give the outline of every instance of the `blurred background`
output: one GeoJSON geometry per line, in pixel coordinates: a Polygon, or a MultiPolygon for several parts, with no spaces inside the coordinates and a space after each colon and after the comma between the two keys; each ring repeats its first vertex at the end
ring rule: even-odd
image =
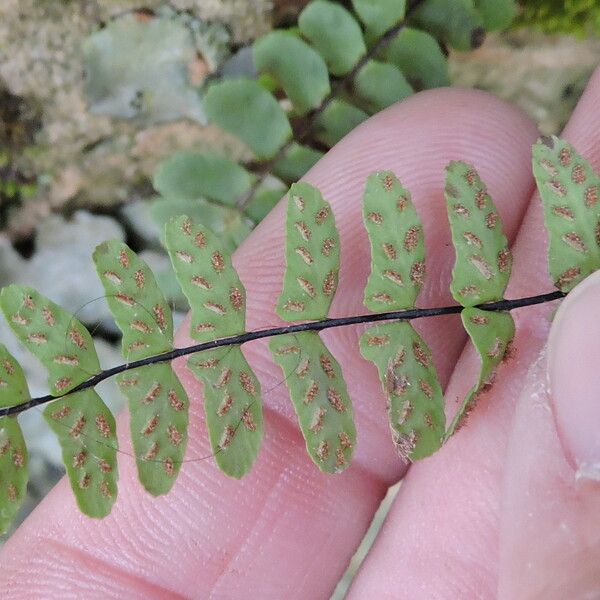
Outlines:
{"type": "MultiPolygon", "coordinates": [[[[95,246],[106,239],[123,239],[151,265],[181,320],[188,307],[175,282],[160,240],[162,223],[172,214],[192,209],[234,248],[284,192],[287,186],[360,121],[394,101],[428,87],[448,85],[485,89],[518,105],[536,121],[543,133],[560,133],[600,58],[600,7],[595,0],[498,2],[507,8],[499,22],[490,16],[491,2],[470,0],[425,0],[429,13],[417,2],[407,2],[408,26],[414,36],[392,41],[388,48],[376,46],[381,36],[361,13],[360,2],[336,2],[360,23],[366,46],[346,70],[328,65],[332,88],[323,98],[338,97],[349,111],[324,116],[319,105],[299,111],[290,92],[267,67],[256,64],[253,43],[277,28],[306,40],[309,30],[297,19],[310,2],[299,0],[0,0],[0,287],[15,282],[33,286],[69,310],[93,330],[102,365],[106,368],[122,362],[118,332],[109,316],[90,256],[95,246]],[[239,138],[221,115],[208,115],[204,101],[209,86],[240,78],[254,79],[275,98],[289,118],[297,145],[285,142],[293,156],[284,164],[281,144],[275,155],[257,153],[252,140],[239,138]],[[376,68],[359,89],[352,69],[362,57],[376,59],[382,73],[393,72],[396,85],[385,97],[371,93],[378,80],[376,68]],[[451,31],[445,29],[445,14],[458,3],[468,16],[451,31]],[[219,174],[232,173],[241,183],[238,192],[221,189],[219,174]],[[215,184],[208,190],[204,180],[216,159],[228,161],[215,167],[215,184]]],[[[31,478],[21,521],[64,473],[58,445],[39,411],[31,410],[20,416],[30,453],[31,478]]],[[[32,396],[47,393],[45,373],[36,360],[20,348],[2,320],[0,338],[25,368],[32,396]]],[[[124,403],[115,385],[107,381],[99,392],[116,412],[124,403]]],[[[383,506],[370,534],[371,539],[386,511],[383,506]]],[[[320,50],[318,37],[310,40],[320,50]]]]}

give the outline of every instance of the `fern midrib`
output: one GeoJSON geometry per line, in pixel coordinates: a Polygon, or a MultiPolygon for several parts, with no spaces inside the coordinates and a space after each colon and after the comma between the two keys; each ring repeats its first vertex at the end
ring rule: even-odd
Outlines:
{"type": "MultiPolygon", "coordinates": [[[[325,319],[252,331],[181,348],[117,366],[100,372],[63,395],[46,395],[31,399],[26,402],[9,407],[0,408],[0,417],[15,415],[30,409],[93,387],[107,379],[121,373],[149,365],[171,361],[178,358],[209,350],[232,345],[238,345],[255,340],[308,331],[316,332],[328,329],[353,325],[386,321],[403,321],[461,313],[464,307],[459,305],[452,305],[443,307],[403,310],[325,319]]],[[[508,311],[519,308],[550,302],[564,298],[567,293],[560,291],[554,291],[549,293],[508,300],[504,300],[477,305],[477,308],[489,311],[508,311]]]]}

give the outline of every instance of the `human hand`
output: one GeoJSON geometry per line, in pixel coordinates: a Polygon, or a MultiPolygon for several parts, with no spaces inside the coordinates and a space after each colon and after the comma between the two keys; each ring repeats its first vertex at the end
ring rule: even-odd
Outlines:
{"type": "MultiPolygon", "coordinates": [[[[374,367],[359,357],[359,328],[344,328],[322,334],[343,369],[355,410],[359,438],[353,465],[341,475],[322,475],[307,457],[293,411],[264,341],[252,342],[243,350],[262,381],[265,394],[265,440],[255,467],[242,481],[228,480],[212,463],[205,427],[200,387],[180,363],[178,371],[191,397],[189,446],[184,467],[171,493],[156,500],[139,487],[133,457],[120,455],[120,494],[111,516],[101,521],[90,520],[78,512],[66,481],[60,483],[2,549],[1,598],[327,598],[346,567],[388,486],[407,474],[385,524],[349,593],[349,598],[532,599],[600,597],[600,526],[600,483],[576,477],[579,462],[600,463],[599,409],[593,401],[600,371],[600,321],[593,308],[600,298],[600,276],[594,275],[565,300],[544,353],[553,306],[528,307],[514,313],[517,327],[513,359],[500,370],[496,384],[482,399],[464,428],[435,455],[408,468],[398,459],[390,439],[383,398],[374,367]],[[545,386],[548,355],[553,398],[545,386]]],[[[369,120],[340,143],[306,176],[332,204],[341,236],[342,252],[339,290],[330,313],[334,316],[362,313],[362,295],[369,267],[368,243],[361,222],[361,194],[369,172],[391,168],[410,192],[423,221],[428,255],[428,274],[419,305],[436,306],[452,303],[448,287],[453,259],[443,197],[444,166],[455,158],[474,164],[486,182],[513,243],[514,267],[506,297],[520,297],[550,291],[541,205],[533,192],[530,151],[537,136],[535,125],[515,109],[485,93],[453,89],[421,93],[369,120]]],[[[274,309],[283,270],[283,205],[269,215],[236,254],[235,261],[248,292],[248,329],[276,324],[274,309]]],[[[431,347],[451,412],[475,380],[479,362],[455,315],[416,324],[431,347]]],[[[563,135],[596,166],[600,166],[600,119],[596,108],[600,97],[600,75],[597,71],[563,135]]],[[[131,454],[130,443],[123,434],[119,447],[131,454]]],[[[128,432],[127,416],[121,417],[118,430],[128,432]]],[[[189,341],[181,333],[178,346],[189,341]]]]}

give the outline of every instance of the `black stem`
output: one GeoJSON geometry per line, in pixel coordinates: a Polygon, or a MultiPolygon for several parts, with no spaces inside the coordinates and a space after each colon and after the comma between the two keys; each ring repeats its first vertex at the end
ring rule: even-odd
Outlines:
{"type": "Polygon", "coordinates": [[[342,90],[352,82],[358,73],[375,55],[386,47],[406,26],[410,15],[424,0],[416,0],[406,13],[405,18],[385,32],[348,73],[341,78],[333,82],[331,91],[318,107],[309,114],[308,121],[300,132],[285,143],[278,151],[275,156],[261,165],[262,172],[255,180],[247,194],[240,199],[236,205],[239,209],[243,209],[254,197],[260,186],[268,176],[276,164],[283,158],[294,143],[301,143],[313,132],[316,126],[318,116],[322,114],[342,90]]]}
{"type": "MultiPolygon", "coordinates": [[[[311,331],[316,332],[331,328],[384,321],[404,321],[460,313],[464,307],[457,305],[443,307],[394,311],[375,314],[369,314],[327,319],[253,331],[177,349],[104,370],[83,382],[68,392],[57,396],[49,395],[33,398],[26,402],[14,406],[0,408],[0,417],[15,415],[27,410],[90,388],[111,377],[129,370],[164,362],[169,362],[177,358],[204,351],[232,345],[239,345],[254,340],[289,334],[311,331]]],[[[549,302],[565,297],[565,292],[555,291],[549,293],[510,300],[503,300],[476,306],[487,311],[508,311],[518,308],[549,302]]]]}

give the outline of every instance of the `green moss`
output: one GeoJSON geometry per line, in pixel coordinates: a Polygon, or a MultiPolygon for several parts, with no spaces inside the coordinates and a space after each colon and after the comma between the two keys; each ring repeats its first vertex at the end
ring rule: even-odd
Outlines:
{"type": "Polygon", "coordinates": [[[522,11],[515,24],[517,26],[532,26],[547,33],[568,33],[583,37],[587,35],[600,35],[600,4],[595,0],[528,0],[522,7],[522,11]]]}

